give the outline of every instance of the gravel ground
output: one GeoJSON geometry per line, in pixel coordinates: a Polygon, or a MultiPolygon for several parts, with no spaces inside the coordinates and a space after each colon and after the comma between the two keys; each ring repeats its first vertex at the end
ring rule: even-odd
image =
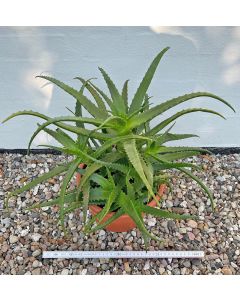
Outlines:
{"type": "Polygon", "coordinates": [[[64,237],[56,224],[55,220],[58,213],[56,208],[27,212],[23,211],[26,205],[55,196],[59,190],[62,177],[55,178],[22,195],[10,201],[11,211],[10,217],[2,208],[4,195],[9,191],[21,185],[29,179],[39,175],[55,166],[57,162],[71,159],[70,157],[49,155],[35,155],[25,156],[18,154],[0,154],[0,274],[57,274],[61,275],[70,274],[192,274],[240,274],[240,179],[240,154],[203,156],[187,160],[201,163],[205,171],[198,174],[214,193],[217,209],[213,215],[210,208],[210,202],[195,183],[181,175],[174,173],[173,181],[174,189],[173,194],[168,193],[163,197],[162,206],[174,212],[197,214],[201,219],[197,221],[177,221],[158,219],[146,215],[146,223],[149,229],[160,236],[165,242],[160,246],[153,240],[149,250],[205,250],[205,258],[201,260],[197,259],[153,259],[149,260],[139,259],[87,259],[83,260],[42,259],[42,250],[143,250],[143,241],[138,230],[127,233],[112,233],[102,230],[85,238],[81,232],[82,222],[82,215],[79,210],[69,216],[67,220],[71,233],[68,237],[64,237]]]}

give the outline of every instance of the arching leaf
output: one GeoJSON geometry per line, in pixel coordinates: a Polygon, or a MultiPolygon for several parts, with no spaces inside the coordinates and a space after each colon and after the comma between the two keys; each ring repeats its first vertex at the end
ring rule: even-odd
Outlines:
{"type": "Polygon", "coordinates": [[[133,117],[132,118],[129,123],[129,129],[135,128],[135,127],[139,126],[144,123],[151,120],[156,117],[173,107],[180,104],[192,99],[199,97],[209,97],[217,100],[223,103],[229,107],[234,111],[234,108],[227,102],[221,98],[213,94],[205,92],[198,92],[194,93],[188,94],[163,102],[163,103],[149,109],[149,110],[145,111],[142,113],[133,117]]]}
{"type": "Polygon", "coordinates": [[[110,92],[113,102],[115,108],[117,109],[118,113],[126,113],[126,109],[124,101],[113,82],[107,73],[101,68],[99,68],[99,69],[102,74],[110,92]]]}
{"type": "Polygon", "coordinates": [[[87,90],[88,90],[95,100],[97,104],[99,109],[104,113],[105,117],[108,117],[108,113],[105,105],[103,100],[102,99],[99,95],[97,91],[91,86],[89,82],[90,80],[87,81],[80,77],[76,77],[75,79],[77,79],[81,81],[85,86],[87,90]]]}
{"type": "Polygon", "coordinates": [[[141,107],[143,100],[154,75],[158,65],[161,59],[166,51],[169,50],[169,47],[166,47],[157,55],[151,64],[139,86],[135,94],[130,107],[129,112],[131,113],[137,110],[141,107]]]}
{"type": "Polygon", "coordinates": [[[212,110],[199,108],[191,108],[193,109],[189,109],[183,110],[177,113],[163,121],[157,125],[152,129],[149,131],[149,135],[153,135],[157,134],[157,133],[168,125],[175,120],[180,117],[186,114],[196,112],[204,112],[214,114],[219,116],[225,119],[221,114],[212,110]]]}

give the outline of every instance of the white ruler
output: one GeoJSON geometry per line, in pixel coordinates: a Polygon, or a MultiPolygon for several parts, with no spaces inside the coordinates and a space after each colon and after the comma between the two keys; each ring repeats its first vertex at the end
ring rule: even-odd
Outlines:
{"type": "Polygon", "coordinates": [[[204,258],[204,251],[43,251],[43,258],[55,258],[70,259],[74,258],[78,259],[91,258],[166,258],[170,259],[175,258],[204,258]]]}

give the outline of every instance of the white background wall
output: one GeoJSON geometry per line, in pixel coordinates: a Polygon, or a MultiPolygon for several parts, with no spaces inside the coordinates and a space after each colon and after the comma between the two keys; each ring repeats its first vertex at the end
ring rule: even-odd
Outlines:
{"type": "MultiPolygon", "coordinates": [[[[97,84],[105,89],[105,85],[97,68],[102,65],[121,89],[124,79],[130,79],[130,94],[133,95],[148,66],[155,55],[163,48],[167,46],[171,47],[161,62],[154,80],[150,88],[153,104],[193,91],[207,91],[217,94],[232,104],[236,110],[236,114],[222,104],[208,98],[200,98],[178,106],[177,111],[187,107],[201,107],[210,108],[218,111],[226,117],[226,121],[216,116],[200,113],[184,116],[178,120],[172,132],[193,133],[200,135],[200,139],[185,140],[181,145],[228,147],[240,146],[240,45],[240,27],[24,27],[0,27],[0,121],[13,112],[25,109],[32,109],[53,116],[69,114],[65,107],[74,108],[74,100],[56,87],[50,85],[44,86],[44,81],[34,78],[41,73],[50,74],[59,79],[64,81],[79,89],[79,82],[72,79],[76,76],[81,76],[85,78],[98,77],[97,84]]],[[[16,118],[0,126],[0,148],[25,148],[38,120],[28,116],[16,118]]],[[[46,135],[41,134],[35,140],[34,147],[40,143],[52,142],[46,135]]],[[[173,109],[171,113],[177,110],[173,109]]]]}

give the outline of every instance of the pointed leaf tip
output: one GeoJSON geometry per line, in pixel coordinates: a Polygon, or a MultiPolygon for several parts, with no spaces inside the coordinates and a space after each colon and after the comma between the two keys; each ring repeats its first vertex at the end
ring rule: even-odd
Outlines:
{"type": "Polygon", "coordinates": [[[145,96],[153,78],[157,68],[162,58],[166,51],[168,51],[169,47],[167,47],[162,50],[162,51],[158,53],[152,62],[144,76],[132,100],[129,110],[130,113],[132,113],[139,109],[141,106],[145,96]]]}

